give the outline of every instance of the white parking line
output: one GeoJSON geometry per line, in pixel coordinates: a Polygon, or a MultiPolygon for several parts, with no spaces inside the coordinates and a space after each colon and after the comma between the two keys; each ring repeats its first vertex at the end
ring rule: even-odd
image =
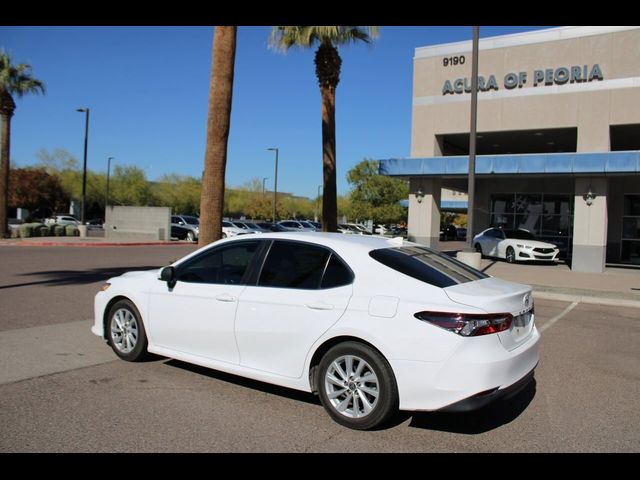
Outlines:
{"type": "Polygon", "coordinates": [[[578,305],[578,302],[573,302],[568,306],[559,314],[552,318],[538,329],[541,334],[543,332],[550,327],[567,314],[572,310],[578,305]]]}

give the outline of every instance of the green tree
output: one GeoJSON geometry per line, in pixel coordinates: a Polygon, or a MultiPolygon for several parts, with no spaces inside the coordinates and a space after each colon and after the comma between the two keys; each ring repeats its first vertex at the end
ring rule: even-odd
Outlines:
{"type": "Polygon", "coordinates": [[[213,57],[210,81],[209,102],[204,172],[201,197],[199,246],[205,245],[221,238],[222,220],[224,205],[225,175],[226,171],[227,149],[230,125],[236,44],[237,26],[215,26],[212,50],[213,57]]]}
{"type": "Polygon", "coordinates": [[[8,230],[8,213],[10,162],[10,133],[11,119],[15,111],[16,106],[13,96],[20,98],[24,95],[30,93],[36,94],[45,92],[45,83],[31,76],[31,66],[27,64],[14,65],[10,56],[4,52],[0,52],[0,136],[1,140],[0,151],[0,238],[6,237],[8,230]]]}
{"type": "MultiPolygon", "coordinates": [[[[61,186],[66,196],[70,199],[79,203],[82,196],[82,173],[79,161],[70,153],[64,149],[56,148],[51,153],[45,149],[41,149],[35,154],[39,160],[39,167],[49,174],[58,177],[61,186]]],[[[87,203],[90,207],[87,208],[87,214],[91,216],[102,216],[103,214],[106,202],[106,173],[98,173],[88,170],[87,173],[87,189],[86,193],[87,203]]],[[[61,212],[64,210],[55,210],[61,212]]]]}
{"type": "Polygon", "coordinates": [[[337,46],[360,41],[368,43],[378,35],[378,27],[374,26],[361,27],[357,26],[275,26],[272,30],[270,40],[272,47],[282,51],[286,51],[295,46],[303,48],[311,48],[318,43],[315,55],[316,74],[320,88],[322,108],[323,189],[322,206],[323,231],[337,232],[337,216],[336,157],[335,122],[335,92],[340,79],[340,72],[342,61],[338,51],[337,46]]]}
{"type": "Polygon", "coordinates": [[[347,177],[348,182],[353,186],[350,197],[349,218],[362,220],[371,219],[375,222],[384,223],[395,223],[406,220],[407,210],[399,204],[400,200],[407,199],[409,192],[408,185],[403,181],[386,176],[378,174],[378,161],[364,159],[348,172],[347,177]]]}
{"type": "Polygon", "coordinates": [[[197,215],[200,209],[201,185],[201,181],[194,177],[169,174],[161,177],[159,181],[153,184],[152,189],[153,196],[159,205],[171,207],[173,213],[178,214],[182,214],[197,215]]]}
{"type": "Polygon", "coordinates": [[[150,205],[154,203],[154,199],[151,192],[151,188],[143,170],[135,166],[124,166],[118,165],[114,168],[114,172],[110,180],[110,204],[117,205],[140,206],[150,205]]]}

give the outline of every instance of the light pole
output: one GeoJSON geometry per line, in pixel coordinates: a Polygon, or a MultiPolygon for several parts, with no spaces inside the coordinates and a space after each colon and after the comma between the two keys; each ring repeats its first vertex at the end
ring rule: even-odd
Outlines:
{"type": "Polygon", "coordinates": [[[263,177],[262,186],[262,195],[264,199],[265,191],[265,183],[268,178],[269,177],[263,177]]]}
{"type": "Polygon", "coordinates": [[[109,200],[109,188],[110,170],[110,166],[111,160],[115,158],[113,157],[108,157],[108,167],[106,181],[106,191],[105,212],[105,220],[106,218],[106,210],[108,206],[109,200]]]}
{"type": "Polygon", "coordinates": [[[276,215],[277,215],[277,211],[276,207],[277,203],[277,189],[278,167],[278,161],[279,149],[274,147],[266,149],[270,151],[275,151],[275,169],[274,190],[274,194],[273,217],[274,224],[277,220],[276,215]]]}
{"type": "Polygon", "coordinates": [[[77,111],[85,113],[85,125],[84,148],[83,173],[82,190],[81,218],[81,224],[85,226],[86,192],[86,186],[87,164],[88,133],[89,129],[89,124],[90,108],[78,108],[77,111]]]}
{"type": "Polygon", "coordinates": [[[469,163],[468,186],[467,230],[467,249],[473,250],[474,205],[475,191],[475,174],[476,152],[477,118],[478,61],[479,39],[479,26],[473,26],[472,51],[472,75],[471,98],[470,139],[469,137],[469,163]]]}

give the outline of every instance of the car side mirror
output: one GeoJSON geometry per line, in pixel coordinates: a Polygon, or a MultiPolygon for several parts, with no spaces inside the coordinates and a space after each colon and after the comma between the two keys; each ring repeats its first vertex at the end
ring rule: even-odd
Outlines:
{"type": "Polygon", "coordinates": [[[167,282],[168,288],[173,289],[177,281],[175,267],[171,266],[168,266],[161,269],[159,279],[163,281],[167,282]]]}

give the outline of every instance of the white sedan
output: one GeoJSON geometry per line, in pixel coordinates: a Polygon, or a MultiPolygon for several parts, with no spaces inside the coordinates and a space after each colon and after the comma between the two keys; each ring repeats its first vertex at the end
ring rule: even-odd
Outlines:
{"type": "Polygon", "coordinates": [[[389,420],[398,409],[413,411],[465,411],[478,408],[500,397],[517,392],[528,384],[538,363],[539,334],[534,324],[534,309],[531,287],[493,278],[429,248],[399,239],[325,233],[281,233],[234,237],[217,241],[159,270],[132,272],[108,280],[95,298],[94,334],[104,338],[121,359],[138,362],[149,352],[273,384],[318,394],[329,415],[337,422],[353,429],[371,429],[389,420]]]}
{"type": "Polygon", "coordinates": [[[473,243],[475,250],[485,256],[502,258],[511,263],[518,261],[545,261],[549,262],[558,260],[559,249],[556,245],[538,240],[533,234],[526,230],[521,229],[513,230],[498,228],[489,228],[474,237],[473,243]]]}

